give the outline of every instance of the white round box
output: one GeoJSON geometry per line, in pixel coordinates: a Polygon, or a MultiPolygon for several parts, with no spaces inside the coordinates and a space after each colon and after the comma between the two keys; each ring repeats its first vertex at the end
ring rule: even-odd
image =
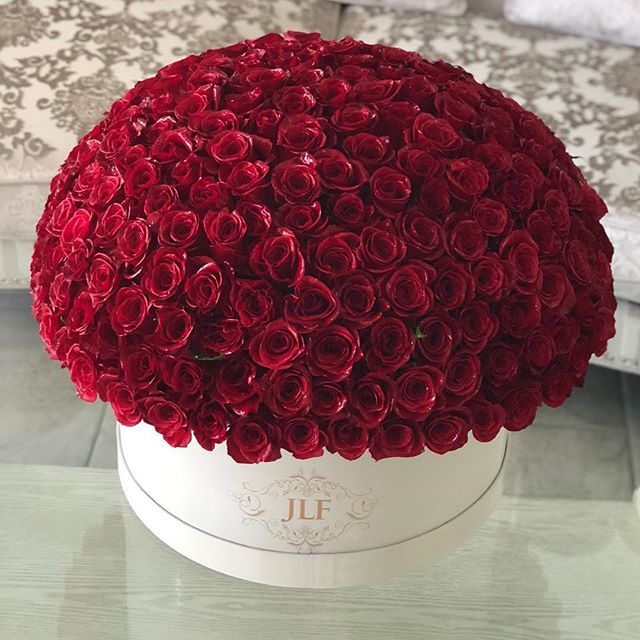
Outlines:
{"type": "Polygon", "coordinates": [[[173,449],[146,423],[132,427],[118,426],[118,470],[124,493],[139,518],[159,538],[181,554],[205,566],[230,575],[267,584],[296,587],[337,587],[385,579],[439,558],[463,543],[492,511],[502,492],[502,472],[507,440],[504,430],[490,443],[479,443],[472,438],[463,448],[441,456],[428,451],[418,457],[373,460],[368,454],[352,462],[326,452],[322,457],[299,461],[285,451],[279,461],[251,465],[235,463],[222,444],[209,453],[193,440],[188,447],[173,449]]]}

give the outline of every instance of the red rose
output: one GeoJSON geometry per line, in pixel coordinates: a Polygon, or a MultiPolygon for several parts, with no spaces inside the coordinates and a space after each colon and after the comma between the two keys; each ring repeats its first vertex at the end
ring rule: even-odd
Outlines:
{"type": "Polygon", "coordinates": [[[361,235],[361,241],[358,253],[363,263],[371,272],[378,273],[389,271],[397,266],[401,262],[405,255],[406,251],[406,246],[402,240],[388,229],[368,226],[364,228],[361,235]]]}
{"type": "Polygon", "coordinates": [[[243,347],[245,340],[245,333],[239,320],[234,318],[225,318],[223,319],[205,322],[199,330],[198,346],[207,357],[222,358],[236,353],[243,347]]]}
{"type": "Polygon", "coordinates": [[[322,217],[322,209],[319,202],[307,204],[303,203],[291,204],[284,204],[278,211],[278,216],[281,226],[286,227],[297,234],[301,234],[316,235],[326,227],[327,219],[322,217]]]}
{"type": "Polygon", "coordinates": [[[464,219],[453,214],[447,221],[444,228],[446,235],[448,251],[453,257],[458,257],[464,260],[470,261],[480,257],[486,252],[486,238],[479,224],[473,220],[464,219]]]}
{"type": "Polygon", "coordinates": [[[345,379],[351,372],[353,365],[361,356],[359,338],[359,334],[343,326],[334,324],[311,333],[307,347],[307,364],[312,375],[323,376],[333,381],[339,381],[345,379]]]}
{"type": "Polygon", "coordinates": [[[188,202],[192,209],[201,213],[210,210],[215,211],[219,211],[229,206],[230,200],[226,186],[213,178],[209,177],[198,178],[191,183],[189,194],[188,202]]]}
{"type": "Polygon", "coordinates": [[[210,211],[205,215],[203,224],[205,232],[211,244],[211,249],[214,256],[218,261],[222,262],[236,256],[242,252],[243,241],[247,230],[247,225],[245,220],[235,211],[221,210],[223,211],[210,211]]]}
{"type": "Polygon", "coordinates": [[[390,139],[385,136],[377,136],[367,133],[360,133],[353,136],[349,136],[344,140],[343,145],[344,151],[349,157],[362,163],[365,167],[369,168],[378,167],[390,161],[393,156],[393,152],[390,148],[390,139]]]}
{"type": "Polygon", "coordinates": [[[193,329],[193,321],[190,315],[182,308],[173,306],[166,306],[158,309],[156,313],[156,327],[153,335],[150,340],[152,344],[162,351],[169,352],[176,352],[186,346],[193,329]]]}
{"type": "Polygon", "coordinates": [[[142,288],[150,300],[164,300],[169,298],[175,294],[182,283],[185,275],[186,266],[184,254],[178,253],[171,249],[159,249],[151,256],[151,260],[146,272],[141,281],[142,288]]]}
{"type": "Polygon", "coordinates": [[[548,333],[541,330],[536,330],[530,334],[527,338],[525,346],[525,353],[530,369],[534,374],[538,374],[548,366],[556,355],[556,348],[554,340],[548,333]]]}
{"type": "Polygon", "coordinates": [[[363,165],[357,161],[350,161],[346,156],[336,149],[325,149],[315,153],[314,156],[317,163],[317,170],[323,187],[327,189],[345,191],[354,191],[359,189],[368,177],[368,175],[363,165]]]}
{"type": "Polygon", "coordinates": [[[269,164],[259,161],[256,162],[242,161],[233,165],[233,167],[226,177],[226,182],[234,196],[247,196],[266,184],[269,171],[269,164]]]}
{"type": "Polygon", "coordinates": [[[459,313],[459,320],[463,339],[468,349],[477,354],[484,349],[490,339],[492,339],[499,329],[499,324],[496,317],[492,314],[488,304],[481,300],[475,300],[468,305],[462,308],[459,313]]]}
{"type": "Polygon", "coordinates": [[[201,404],[191,417],[191,422],[194,436],[199,444],[207,451],[212,451],[216,445],[222,442],[226,439],[228,419],[226,411],[221,405],[216,402],[211,401],[201,404]]]}
{"type": "Polygon", "coordinates": [[[395,388],[391,379],[381,374],[371,373],[358,380],[350,389],[349,399],[352,413],[355,420],[361,425],[371,428],[378,426],[390,412],[394,404],[395,388]]]}
{"type": "Polygon", "coordinates": [[[90,402],[94,402],[97,398],[97,372],[93,358],[88,354],[78,345],[74,345],[67,353],[66,358],[71,380],[75,386],[78,394],[81,399],[90,402]]]}
{"type": "Polygon", "coordinates": [[[93,300],[98,301],[104,300],[111,295],[116,285],[118,278],[118,271],[111,258],[104,254],[94,254],[87,276],[87,290],[93,300]]]}
{"type": "Polygon", "coordinates": [[[241,357],[223,361],[216,374],[216,388],[222,400],[230,405],[235,414],[244,415],[251,411],[255,411],[260,401],[258,384],[256,378],[256,366],[246,358],[241,357]]]}
{"type": "Polygon", "coordinates": [[[468,404],[470,411],[472,432],[475,439],[480,442],[487,442],[494,439],[504,424],[506,415],[504,410],[501,405],[491,403],[484,399],[477,397],[468,404]]]}
{"type": "Polygon", "coordinates": [[[504,204],[495,200],[488,198],[480,198],[474,202],[471,209],[471,213],[476,221],[487,235],[494,236],[501,234],[507,227],[509,220],[509,214],[504,204]]]}
{"type": "Polygon", "coordinates": [[[588,285],[592,276],[592,269],[588,254],[587,249],[584,243],[577,239],[570,239],[565,246],[564,252],[566,263],[571,274],[579,284],[588,285]]]}
{"type": "Polygon", "coordinates": [[[370,450],[372,457],[376,460],[392,457],[413,457],[423,452],[425,444],[423,433],[419,426],[397,419],[391,419],[382,424],[373,434],[371,441],[370,450]]]}
{"type": "Polygon", "coordinates": [[[408,255],[412,257],[421,258],[425,260],[434,260],[440,257],[444,251],[444,236],[442,226],[436,221],[426,216],[417,209],[410,209],[398,216],[395,223],[400,236],[407,246],[408,255]]]}
{"type": "Polygon", "coordinates": [[[216,262],[207,258],[203,258],[198,269],[187,279],[185,286],[186,301],[192,307],[201,311],[209,311],[216,305],[219,299],[222,286],[222,273],[220,268],[216,262]]]}
{"type": "Polygon", "coordinates": [[[345,232],[328,236],[322,239],[318,244],[314,246],[314,253],[313,260],[315,268],[323,275],[335,278],[353,271],[357,266],[357,262],[355,251],[359,244],[359,238],[354,234],[345,232]]]}
{"type": "Polygon", "coordinates": [[[520,212],[528,210],[533,203],[535,194],[532,182],[526,179],[509,179],[504,182],[500,190],[500,197],[502,201],[508,209],[520,212]]]}
{"type": "Polygon", "coordinates": [[[128,218],[128,213],[120,203],[113,203],[107,207],[107,209],[99,214],[96,225],[94,234],[97,241],[103,244],[108,243],[114,239],[128,218]]]}
{"type": "Polygon", "coordinates": [[[192,152],[192,144],[187,129],[181,130],[163,131],[156,139],[150,149],[150,155],[158,164],[172,164],[187,157],[192,152]]]}
{"type": "Polygon", "coordinates": [[[369,431],[365,426],[357,424],[351,418],[338,416],[330,421],[326,431],[328,440],[326,447],[332,453],[337,453],[342,457],[348,460],[354,460],[362,456],[367,449],[369,444],[369,431]]]}
{"type": "Polygon", "coordinates": [[[506,412],[505,425],[506,429],[513,431],[521,430],[533,422],[537,409],[542,402],[542,395],[539,383],[535,382],[522,382],[512,386],[503,395],[501,399],[501,403],[506,412]]]}
{"type": "Polygon", "coordinates": [[[429,310],[433,302],[433,293],[429,287],[430,281],[434,274],[433,269],[418,261],[413,261],[391,272],[385,284],[385,297],[391,308],[398,315],[404,317],[422,315],[429,310]]]}
{"type": "Polygon", "coordinates": [[[320,80],[313,88],[317,99],[319,103],[325,106],[336,107],[344,103],[347,95],[350,89],[349,83],[342,78],[332,77],[320,80]]]}
{"type": "Polygon", "coordinates": [[[245,222],[247,234],[251,236],[261,236],[267,232],[271,226],[271,212],[264,204],[248,201],[241,201],[237,206],[235,211],[245,222]]]}
{"type": "Polygon", "coordinates": [[[413,352],[415,341],[415,336],[411,334],[403,322],[397,318],[389,317],[383,317],[374,324],[371,330],[370,343],[370,348],[366,355],[367,364],[372,371],[381,371],[389,373],[397,370],[407,362],[413,352]]]}
{"type": "Polygon", "coordinates": [[[288,420],[284,423],[282,430],[282,446],[293,454],[294,458],[299,459],[307,459],[323,455],[327,440],[326,434],[320,430],[318,423],[313,417],[306,416],[304,417],[295,417],[288,420]]]}
{"type": "Polygon", "coordinates": [[[303,276],[295,286],[293,293],[285,297],[284,304],[284,319],[302,333],[307,333],[328,325],[334,321],[338,314],[339,309],[338,302],[328,287],[321,281],[310,276],[303,276]]]}
{"type": "Polygon", "coordinates": [[[460,148],[462,144],[462,140],[451,125],[444,119],[437,118],[427,113],[420,113],[414,120],[409,137],[410,141],[423,148],[428,149],[433,149],[441,151],[454,151],[460,148]]]}
{"type": "Polygon", "coordinates": [[[145,422],[152,425],[164,438],[172,447],[186,447],[191,439],[191,431],[188,426],[186,416],[182,410],[178,405],[159,396],[152,396],[142,400],[143,414],[145,422]]]}
{"type": "Polygon", "coordinates": [[[474,289],[474,282],[467,271],[462,268],[459,264],[448,258],[443,258],[436,265],[437,276],[433,288],[436,300],[447,309],[453,309],[461,306],[473,297],[474,289]]]}
{"type": "Polygon", "coordinates": [[[250,155],[252,148],[252,141],[251,136],[244,132],[235,129],[222,131],[211,140],[207,145],[207,151],[210,156],[220,163],[234,163],[247,159],[250,155]]]}
{"type": "Polygon", "coordinates": [[[468,417],[464,413],[447,410],[442,412],[433,412],[429,417],[424,427],[426,447],[437,454],[443,454],[449,451],[455,450],[463,446],[467,441],[470,428],[468,417]]]}
{"type": "Polygon", "coordinates": [[[114,199],[122,184],[122,178],[117,175],[103,176],[94,186],[89,197],[88,202],[93,206],[100,209],[104,208],[114,199]]]}
{"type": "Polygon", "coordinates": [[[90,232],[92,221],[92,214],[83,209],[77,209],[62,230],[60,238],[60,245],[66,255],[69,255],[76,242],[83,241],[86,239],[90,232]]]}
{"type": "Polygon", "coordinates": [[[134,426],[140,423],[142,419],[142,413],[135,399],[132,391],[127,385],[122,382],[114,382],[107,387],[106,398],[111,406],[117,421],[124,426],[134,426]]]}
{"type": "Polygon", "coordinates": [[[499,315],[501,326],[506,333],[517,338],[524,337],[527,333],[540,324],[541,318],[541,308],[540,299],[535,295],[527,295],[525,296],[515,296],[503,302],[501,306],[499,315]]]}
{"type": "Polygon", "coordinates": [[[160,362],[160,369],[163,382],[176,392],[186,395],[194,395],[200,392],[204,373],[202,367],[197,363],[187,358],[168,356],[164,356],[160,362]]]}
{"type": "Polygon", "coordinates": [[[387,215],[391,215],[403,209],[410,197],[412,189],[410,179],[404,174],[396,170],[389,167],[380,167],[371,175],[370,182],[370,188],[376,205],[383,214],[387,215]]]}
{"type": "Polygon", "coordinates": [[[516,279],[526,285],[537,282],[540,276],[538,256],[538,247],[527,231],[514,231],[500,244],[500,253],[501,257],[509,262],[513,268],[516,279]]]}
{"type": "Polygon", "coordinates": [[[331,117],[331,123],[336,130],[340,132],[351,133],[369,131],[374,128],[378,120],[378,113],[374,107],[355,102],[350,102],[337,108],[331,117]]]}
{"type": "Polygon", "coordinates": [[[401,418],[414,421],[422,421],[435,407],[437,396],[444,383],[444,377],[441,372],[434,368],[426,366],[427,367],[417,367],[409,370],[400,376],[397,381],[397,394],[395,404],[395,413],[401,418]]]}
{"type": "Polygon", "coordinates": [[[293,153],[302,153],[307,152],[312,153],[323,147],[326,143],[327,139],[324,129],[323,124],[317,119],[307,115],[294,115],[286,118],[279,124],[277,141],[279,145],[293,153]]]}
{"type": "Polygon", "coordinates": [[[446,395],[449,406],[457,406],[463,403],[477,393],[482,379],[482,365],[477,355],[473,353],[461,351],[452,356],[449,360],[444,370],[446,395]]]}
{"type": "Polygon", "coordinates": [[[304,352],[304,343],[298,332],[282,319],[277,319],[267,324],[258,334],[254,336],[249,344],[249,352],[252,359],[259,365],[269,369],[279,370],[289,367],[293,361],[304,352]]]}
{"type": "Polygon", "coordinates": [[[527,218],[527,229],[542,255],[556,255],[561,249],[562,245],[562,241],[559,235],[554,228],[550,216],[542,210],[538,210],[531,213],[527,218]]]}
{"type": "Polygon", "coordinates": [[[364,328],[371,325],[379,319],[382,313],[377,299],[378,293],[377,286],[372,277],[366,272],[358,271],[342,280],[337,293],[340,304],[340,315],[349,325],[358,328],[364,328]]]}
{"type": "Polygon", "coordinates": [[[229,430],[227,438],[227,447],[229,455],[238,463],[252,463],[273,461],[281,458],[279,431],[276,426],[261,418],[245,417],[236,421],[229,430]]]}
{"type": "Polygon", "coordinates": [[[318,416],[331,417],[338,415],[344,407],[347,401],[347,397],[339,384],[330,382],[314,382],[312,393],[312,412],[318,416]]]}
{"type": "Polygon", "coordinates": [[[236,279],[233,283],[231,293],[231,303],[237,314],[242,325],[247,328],[258,327],[273,319],[278,308],[279,296],[271,284],[264,280],[242,280],[236,279]]]}
{"type": "MultiPolygon", "coordinates": [[[[505,265],[496,254],[488,253],[486,255],[474,261],[471,266],[471,272],[476,292],[492,299],[499,299],[509,284],[509,278],[505,270],[505,265]]],[[[513,269],[508,265],[510,275],[513,269]]]]}
{"type": "Polygon", "coordinates": [[[421,182],[426,178],[439,177],[444,171],[444,166],[441,159],[435,153],[413,145],[408,145],[401,148],[398,152],[398,158],[397,160],[399,168],[414,181],[421,182]]]}
{"type": "Polygon", "coordinates": [[[479,196],[486,191],[489,184],[489,174],[485,166],[478,162],[467,158],[452,161],[448,166],[446,172],[447,178],[452,191],[456,196],[462,199],[469,199],[479,196]]]}
{"type": "Polygon", "coordinates": [[[146,318],[149,308],[149,303],[145,295],[141,289],[134,284],[116,291],[115,302],[110,315],[111,325],[115,333],[120,336],[133,332],[141,325],[146,318]]]}
{"type": "Polygon", "coordinates": [[[417,337],[416,350],[426,364],[440,365],[448,360],[454,347],[459,342],[461,330],[459,322],[446,313],[431,312],[418,325],[416,332],[417,337]]]}
{"type": "Polygon", "coordinates": [[[495,385],[500,385],[512,379],[517,375],[520,364],[521,349],[515,346],[504,343],[496,343],[489,346],[484,354],[484,376],[495,385]]]}
{"type": "Polygon", "coordinates": [[[147,160],[140,159],[127,170],[124,176],[124,188],[127,196],[136,196],[158,182],[158,173],[155,165],[147,160]]]}
{"type": "Polygon", "coordinates": [[[573,389],[573,382],[571,373],[566,366],[559,364],[555,364],[545,371],[542,378],[542,391],[544,403],[548,406],[554,408],[561,406],[569,397],[573,389]]]}
{"type": "Polygon", "coordinates": [[[80,334],[85,334],[93,321],[95,310],[91,295],[88,291],[83,291],[74,298],[71,308],[67,316],[67,325],[71,331],[80,334]]]}
{"type": "Polygon", "coordinates": [[[140,344],[127,347],[120,356],[120,360],[124,375],[125,381],[129,387],[135,390],[145,389],[155,384],[158,378],[159,372],[157,355],[151,348],[144,344],[140,344]]]}
{"type": "Polygon", "coordinates": [[[303,367],[292,367],[284,370],[271,372],[264,380],[264,401],[267,406],[275,415],[283,417],[291,416],[305,412],[311,402],[312,385],[310,375],[303,367]]]}
{"type": "Polygon", "coordinates": [[[279,235],[267,237],[257,243],[250,252],[249,262],[253,270],[261,276],[267,277],[278,284],[295,285],[300,281],[304,273],[305,263],[297,241],[294,235],[283,230],[279,235]]]}
{"type": "Polygon", "coordinates": [[[140,218],[129,222],[125,223],[118,235],[117,244],[119,258],[125,262],[135,265],[139,264],[145,256],[150,242],[150,233],[149,228],[140,218]]]}
{"type": "Polygon", "coordinates": [[[275,166],[272,173],[271,183],[275,193],[284,200],[291,203],[302,202],[310,202],[316,199],[320,193],[320,179],[316,171],[315,162],[309,154],[303,153],[297,158],[285,161],[275,166]]]}

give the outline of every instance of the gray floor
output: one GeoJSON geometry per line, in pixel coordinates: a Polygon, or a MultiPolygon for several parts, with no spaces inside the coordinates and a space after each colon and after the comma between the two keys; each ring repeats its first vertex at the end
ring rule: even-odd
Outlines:
{"type": "MultiPolygon", "coordinates": [[[[625,500],[631,498],[634,486],[640,486],[640,378],[597,367],[591,367],[584,389],[578,389],[564,406],[555,410],[542,409],[533,427],[510,437],[506,482],[507,493],[530,496],[625,500]]],[[[29,308],[27,292],[0,292],[0,398],[3,410],[3,420],[0,429],[0,462],[13,462],[102,467],[115,467],[114,418],[101,403],[88,404],[77,399],[67,374],[44,354],[29,308]]]]}

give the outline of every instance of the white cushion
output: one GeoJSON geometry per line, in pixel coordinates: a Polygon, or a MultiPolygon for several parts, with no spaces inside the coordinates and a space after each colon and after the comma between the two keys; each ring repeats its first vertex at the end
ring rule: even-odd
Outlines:
{"type": "Polygon", "coordinates": [[[23,263],[15,263],[15,256],[24,252],[25,243],[14,246],[11,241],[33,239],[35,224],[41,213],[51,179],[79,137],[88,132],[114,100],[137,81],[156,72],[163,65],[190,54],[276,31],[319,31],[326,37],[335,38],[340,10],[339,5],[321,0],[139,0],[88,3],[82,0],[71,0],[61,3],[56,0],[0,0],[0,149],[0,286],[25,284],[28,278],[23,263]]]}
{"type": "Polygon", "coordinates": [[[615,247],[614,273],[618,296],[640,302],[640,101],[640,49],[580,38],[512,24],[506,21],[469,13],[455,19],[444,16],[351,7],[346,10],[341,23],[341,34],[372,42],[379,42],[418,51],[427,58],[443,59],[466,68],[480,81],[500,89],[543,118],[564,142],[584,173],[608,204],[609,214],[602,220],[615,247]]]}

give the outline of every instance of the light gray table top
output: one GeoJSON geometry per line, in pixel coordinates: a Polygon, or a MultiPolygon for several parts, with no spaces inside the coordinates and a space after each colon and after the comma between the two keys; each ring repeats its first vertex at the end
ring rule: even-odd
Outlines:
{"type": "Polygon", "coordinates": [[[0,639],[24,640],[52,638],[174,640],[201,638],[256,640],[384,639],[535,640],[560,639],[591,640],[640,638],[640,522],[632,503],[504,498],[491,520],[462,549],[428,568],[384,584],[328,591],[290,590],[253,584],[217,574],[182,558],[160,542],[139,523],[122,496],[114,470],[13,465],[0,465],[0,639]]]}

